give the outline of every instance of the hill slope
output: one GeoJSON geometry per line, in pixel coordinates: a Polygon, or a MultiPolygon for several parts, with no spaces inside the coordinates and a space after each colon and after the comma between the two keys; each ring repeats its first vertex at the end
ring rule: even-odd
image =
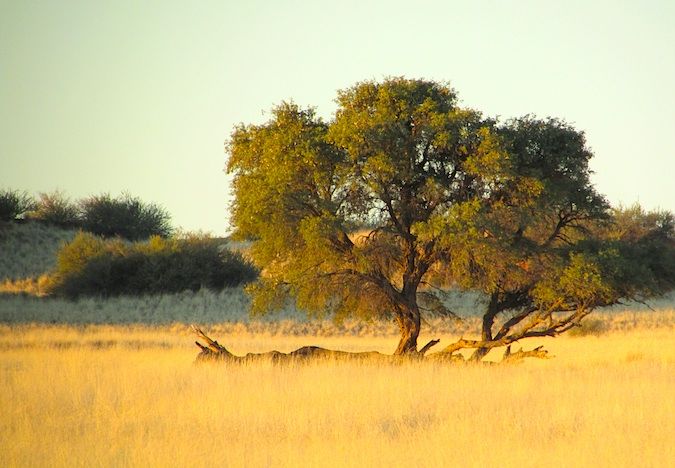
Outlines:
{"type": "Polygon", "coordinates": [[[78,232],[74,230],[66,230],[33,222],[25,223],[0,223],[0,281],[9,280],[15,280],[38,277],[54,268],[56,263],[56,254],[62,243],[70,241],[78,232]]]}

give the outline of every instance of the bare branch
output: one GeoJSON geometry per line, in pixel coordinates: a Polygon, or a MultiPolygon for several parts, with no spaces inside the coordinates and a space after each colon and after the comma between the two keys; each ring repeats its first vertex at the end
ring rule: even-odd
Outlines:
{"type": "Polygon", "coordinates": [[[485,341],[479,340],[467,340],[461,337],[461,339],[443,349],[442,353],[449,353],[451,354],[459,350],[468,348],[472,349],[479,348],[484,348],[491,349],[495,347],[499,347],[508,345],[511,341],[508,341],[508,339],[496,340],[485,341]]]}
{"type": "Polygon", "coordinates": [[[441,341],[438,339],[434,339],[436,340],[431,340],[418,351],[419,356],[424,356],[425,353],[432,347],[441,341]]]}
{"type": "Polygon", "coordinates": [[[202,354],[207,355],[216,355],[231,356],[230,352],[216,341],[208,337],[201,329],[196,327],[195,325],[191,325],[192,331],[200,338],[207,343],[207,346],[203,346],[198,342],[194,342],[199,346],[202,351],[202,354]]]}
{"type": "Polygon", "coordinates": [[[537,309],[528,308],[522,312],[513,316],[502,325],[499,330],[495,336],[495,339],[500,339],[507,335],[513,327],[521,322],[537,309]]]}
{"type": "Polygon", "coordinates": [[[648,308],[649,310],[654,311],[656,310],[650,306],[646,301],[634,298],[632,298],[633,301],[638,303],[648,308]]]}
{"type": "MultiPolygon", "coordinates": [[[[453,353],[462,349],[483,349],[488,351],[497,347],[507,346],[524,338],[539,337],[554,337],[578,325],[583,318],[589,314],[592,310],[581,307],[572,313],[556,320],[552,315],[552,310],[535,310],[521,313],[510,320],[513,324],[503,326],[494,339],[476,340],[467,340],[463,338],[445,348],[443,353],[453,353]],[[523,322],[526,318],[530,319],[527,323],[516,331],[512,331],[512,327],[517,323],[523,322]]],[[[551,309],[559,307],[561,303],[556,303],[551,309]]]]}
{"type": "Polygon", "coordinates": [[[408,238],[410,235],[404,227],[397,215],[393,207],[391,197],[387,194],[382,194],[380,198],[384,203],[391,220],[399,234],[404,238],[408,238]]]}

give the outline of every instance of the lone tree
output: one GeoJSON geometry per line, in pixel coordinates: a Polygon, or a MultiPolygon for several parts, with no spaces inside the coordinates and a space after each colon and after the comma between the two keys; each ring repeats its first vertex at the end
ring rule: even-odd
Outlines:
{"type": "Polygon", "coordinates": [[[491,349],[530,336],[556,335],[577,324],[593,307],[614,303],[623,297],[649,296],[672,287],[675,274],[639,283],[629,269],[639,264],[642,271],[656,272],[664,263],[652,257],[649,262],[632,252],[646,236],[651,247],[673,253],[673,226],[646,226],[639,238],[624,240],[612,237],[612,212],[590,184],[588,162],[591,156],[582,134],[558,119],[538,120],[529,117],[500,124],[474,110],[458,107],[456,93],[444,83],[394,78],[379,82],[364,82],[338,93],[336,115],[330,122],[324,122],[312,111],[287,102],[273,108],[271,120],[261,125],[239,125],[231,135],[227,170],[234,175],[233,223],[236,237],[253,241],[250,255],[263,274],[251,288],[254,314],[281,307],[290,299],[310,314],[344,317],[392,317],[402,333],[395,355],[424,354],[435,341],[417,351],[422,312],[453,315],[434,291],[451,286],[483,291],[488,296],[481,340],[461,340],[445,349],[450,353],[463,348],[475,348],[474,359],[481,359],[491,349]],[[650,235],[661,228],[661,236],[650,235]]]}

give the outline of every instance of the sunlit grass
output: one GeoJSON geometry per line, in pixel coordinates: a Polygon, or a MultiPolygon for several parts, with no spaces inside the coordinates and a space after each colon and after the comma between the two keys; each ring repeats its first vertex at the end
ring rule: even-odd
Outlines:
{"type": "Polygon", "coordinates": [[[46,295],[49,281],[49,275],[45,274],[38,277],[31,277],[20,279],[6,279],[0,281],[0,294],[9,295],[23,295],[37,297],[42,297],[46,295]]]}
{"type": "MultiPolygon", "coordinates": [[[[675,339],[674,322],[632,322],[629,315],[614,323],[632,323],[632,328],[607,327],[604,334],[523,342],[526,348],[543,343],[556,357],[549,360],[531,360],[516,366],[457,366],[420,363],[391,366],[326,362],[289,366],[262,364],[249,366],[193,365],[196,349],[186,326],[122,326],[6,325],[0,327],[0,465],[7,466],[533,466],[667,466],[675,457],[675,339]]],[[[308,344],[350,350],[372,349],[390,353],[395,346],[395,336],[304,336],[238,331],[223,325],[208,328],[215,338],[237,354],[274,349],[286,351],[308,344]]],[[[440,335],[444,342],[457,337],[440,335]]]]}

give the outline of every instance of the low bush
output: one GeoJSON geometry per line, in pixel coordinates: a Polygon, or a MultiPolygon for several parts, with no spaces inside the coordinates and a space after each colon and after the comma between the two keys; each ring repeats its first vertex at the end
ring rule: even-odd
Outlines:
{"type": "Polygon", "coordinates": [[[35,208],[35,200],[27,193],[28,192],[8,189],[0,189],[0,221],[10,222],[23,219],[27,213],[35,208]]]}
{"type": "Polygon", "coordinates": [[[82,296],[106,296],[170,293],[188,290],[197,291],[203,288],[217,290],[253,281],[257,276],[257,270],[239,254],[221,248],[216,240],[203,236],[194,235],[181,238],[166,239],[156,236],[145,242],[130,243],[119,240],[106,240],[88,233],[80,233],[74,240],[63,247],[58,256],[57,268],[53,275],[49,290],[51,294],[71,298],[82,296]]]}

